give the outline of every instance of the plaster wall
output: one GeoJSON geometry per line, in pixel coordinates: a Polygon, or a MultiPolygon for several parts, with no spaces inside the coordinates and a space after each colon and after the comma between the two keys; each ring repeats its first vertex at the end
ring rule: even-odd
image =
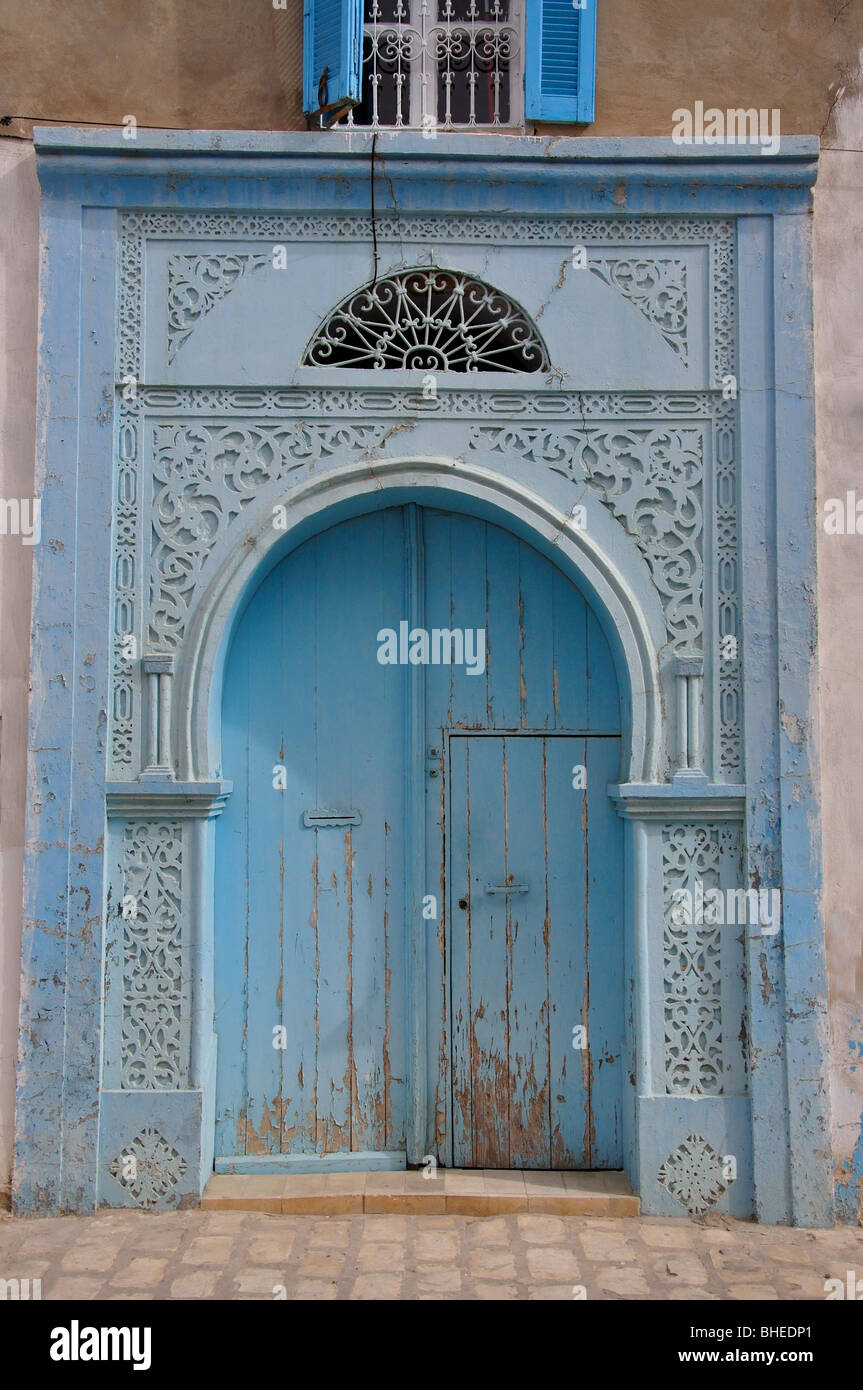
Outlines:
{"type": "MultiPolygon", "coordinates": [[[[216,129],[303,129],[300,54],[303,0],[284,0],[286,9],[277,10],[266,0],[250,7],[244,0],[159,0],[131,11],[125,0],[43,0],[39,5],[0,0],[0,90],[6,114],[47,123],[120,123],[130,113],[141,126],[216,129]]],[[[576,133],[596,135],[670,135],[673,110],[701,99],[707,106],[780,108],[783,134],[828,134],[837,89],[854,85],[854,56],[863,26],[863,0],[722,0],[719,5],[695,5],[692,0],[665,0],[658,5],[639,0],[600,0],[598,12],[596,120],[576,133]]],[[[13,131],[29,132],[33,120],[13,123],[13,131]]]]}
{"type": "Polygon", "coordinates": [[[859,535],[827,535],[823,527],[825,501],[853,491],[863,500],[860,465],[863,454],[863,410],[860,403],[863,378],[863,281],[860,274],[863,218],[863,102],[859,97],[843,103],[837,113],[836,144],[845,149],[824,149],[816,192],[815,237],[815,320],[818,477],[820,528],[818,533],[824,903],[830,978],[832,1093],[837,1214],[843,1220],[863,1221],[863,960],[863,858],[860,851],[860,828],[863,821],[860,768],[863,763],[863,672],[860,653],[863,646],[863,538],[859,535]]]}
{"type": "MultiPolygon", "coordinates": [[[[12,1147],[19,994],[30,619],[33,547],[25,546],[17,535],[0,536],[0,1205],[8,1194],[12,1147]]],[[[38,190],[32,146],[21,141],[0,142],[0,417],[0,499],[33,498],[34,479],[38,286],[38,190]]]]}

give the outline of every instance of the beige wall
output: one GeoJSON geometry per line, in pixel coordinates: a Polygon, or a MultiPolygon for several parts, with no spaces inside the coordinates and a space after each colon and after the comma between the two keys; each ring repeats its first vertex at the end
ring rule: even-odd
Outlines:
{"type": "MultiPolygon", "coordinates": [[[[267,0],[61,0],[0,0],[0,98],[10,115],[57,121],[122,124],[123,115],[132,114],[140,125],[240,129],[302,128],[299,60],[303,0],[286,0],[287,10],[277,12],[267,0]]],[[[621,0],[598,0],[597,103],[591,135],[669,135],[673,110],[701,98],[707,106],[780,108],[783,133],[830,134],[829,117],[836,88],[854,85],[855,54],[863,26],[862,0],[621,0]]]]}
{"type": "MultiPolygon", "coordinates": [[[[851,1163],[860,1138],[863,1101],[863,786],[863,536],[830,536],[819,530],[819,600],[824,893],[831,999],[833,1126],[837,1182],[849,1181],[844,1166],[851,1163]]],[[[863,501],[863,215],[863,154],[824,150],[816,193],[815,248],[816,403],[820,516],[824,517],[824,501],[854,489],[863,501]]],[[[836,145],[863,151],[863,99],[843,102],[836,115],[836,145]]],[[[863,1225],[859,1189],[854,1198],[863,1225]]]]}
{"type": "MultiPolygon", "coordinates": [[[[24,546],[18,536],[0,536],[0,1206],[7,1198],[11,1159],[19,989],[29,646],[30,601],[33,547],[24,546]]],[[[34,480],[38,279],[38,192],[32,146],[22,141],[0,141],[0,498],[33,497],[34,480]]]]}

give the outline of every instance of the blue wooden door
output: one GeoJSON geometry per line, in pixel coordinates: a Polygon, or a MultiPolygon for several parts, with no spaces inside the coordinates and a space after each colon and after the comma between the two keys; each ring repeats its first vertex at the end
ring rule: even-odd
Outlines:
{"type": "Polygon", "coordinates": [[[223,695],[223,768],[235,787],[217,828],[216,892],[216,1028],[218,1036],[217,1156],[403,1153],[405,1144],[404,905],[403,891],[404,759],[404,668],[383,668],[376,659],[376,631],[403,612],[404,559],[402,514],[396,509],[351,520],[314,538],[294,552],[263,581],[240,620],[228,662],[223,695]]]}
{"type": "Polygon", "coordinates": [[[618,1167],[622,1014],[621,833],[605,788],[619,772],[620,706],[609,646],[585,598],[554,564],[511,533],[478,519],[429,509],[391,508],[339,524],[296,549],[263,580],[238,622],[226,668],[223,697],[223,773],[235,784],[216,836],[217,1156],[241,1170],[338,1160],[357,1167],[418,1161],[430,1149],[445,1163],[484,1167],[618,1167]],[[380,632],[400,630],[408,614],[429,636],[426,662],[407,657],[400,636],[394,661],[381,662],[380,632]],[[435,904],[420,921],[419,902],[435,904]]]}
{"type": "Polygon", "coordinates": [[[620,1166],[622,999],[619,832],[606,789],[619,767],[619,739],[518,735],[454,737],[450,740],[450,904],[452,972],[453,1161],[457,1167],[566,1169],[620,1166]]]}
{"type": "Polygon", "coordinates": [[[448,1161],[463,1167],[615,1168],[622,1164],[623,922],[622,826],[606,791],[620,773],[621,701],[610,647],[591,605],[559,568],[518,536],[475,518],[429,509],[423,527],[425,623],[486,629],[487,661],[482,675],[470,676],[462,667],[429,667],[426,688],[427,743],[438,755],[439,780],[428,799],[428,876],[447,884],[437,951],[429,951],[431,1038],[443,1015],[446,1045],[429,1071],[436,1103],[435,1148],[448,1161]],[[528,887],[525,893],[487,892],[513,883],[528,887]]]}

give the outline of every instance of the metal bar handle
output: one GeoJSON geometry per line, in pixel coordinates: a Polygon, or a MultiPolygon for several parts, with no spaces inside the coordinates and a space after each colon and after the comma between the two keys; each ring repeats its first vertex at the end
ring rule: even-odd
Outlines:
{"type": "Polygon", "coordinates": [[[529,885],[525,884],[508,884],[496,885],[488,884],[486,890],[487,894],[501,894],[505,895],[509,894],[526,893],[529,891],[529,885]]]}
{"type": "Polygon", "coordinates": [[[361,825],[361,814],[358,810],[340,811],[315,809],[311,810],[304,811],[303,820],[304,825],[311,828],[347,825],[361,825]]]}

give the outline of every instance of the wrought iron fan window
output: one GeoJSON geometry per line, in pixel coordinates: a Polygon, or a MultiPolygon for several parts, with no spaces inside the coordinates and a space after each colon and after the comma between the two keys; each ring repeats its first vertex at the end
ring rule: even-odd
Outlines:
{"type": "Polygon", "coordinates": [[[547,351],[534,325],[519,306],[503,293],[461,272],[430,267],[398,272],[352,294],[328,316],[306,351],[302,365],[460,372],[538,372],[549,368],[547,351]]]}
{"type": "Polygon", "coordinates": [[[523,0],[364,0],[362,101],[341,124],[370,128],[418,128],[430,132],[437,130],[508,127],[523,124],[523,0]]]}

